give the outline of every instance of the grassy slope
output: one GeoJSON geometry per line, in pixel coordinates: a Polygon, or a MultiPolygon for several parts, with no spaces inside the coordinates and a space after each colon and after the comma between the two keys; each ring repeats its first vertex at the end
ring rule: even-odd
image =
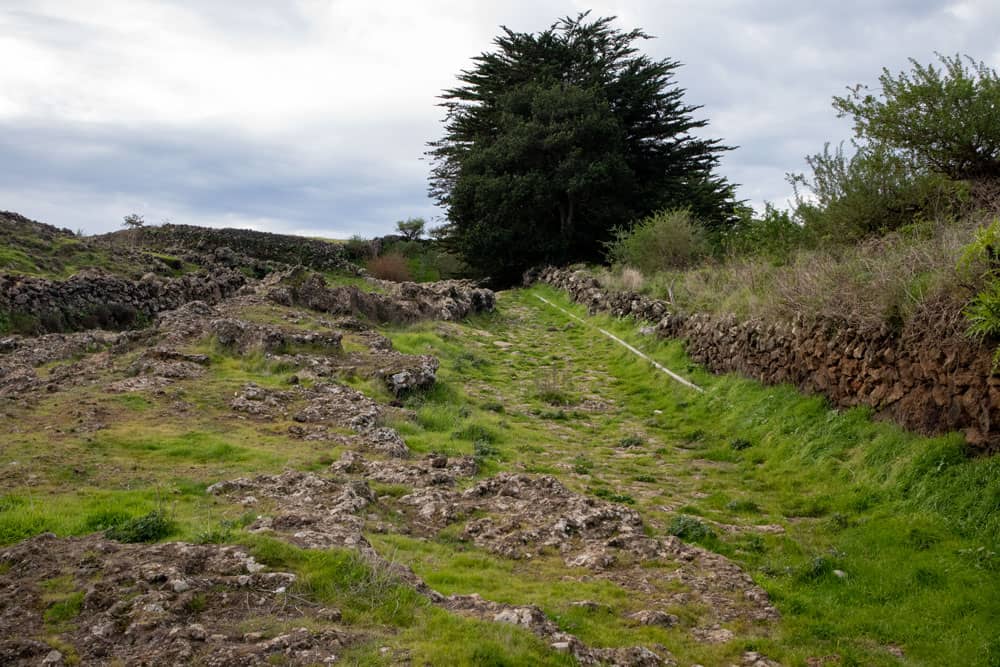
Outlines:
{"type": "MultiPolygon", "coordinates": [[[[414,450],[477,454],[487,469],[553,473],[573,489],[633,501],[655,534],[664,534],[678,515],[696,516],[716,528],[701,544],[737,559],[771,593],[784,618],[770,630],[735,628],[745,638],[720,647],[692,644],[680,631],[627,626],[620,614],[643,602],[617,585],[598,580],[582,581],[553,557],[525,564],[494,557],[445,534],[431,541],[399,535],[371,535],[383,555],[408,564],[443,593],[473,593],[501,601],[538,604],[565,628],[597,646],[662,641],[683,661],[723,665],[751,647],[790,664],[804,664],[807,657],[839,654],[842,664],[999,664],[995,622],[1000,616],[1000,460],[965,460],[959,437],[922,438],[870,420],[862,410],[835,414],[818,398],[802,397],[789,387],[765,387],[730,376],[712,376],[689,364],[679,343],[641,338],[631,323],[592,319],[707,388],[703,396],[682,388],[605,338],[534,299],[537,292],[580,315],[584,312],[550,289],[504,293],[498,313],[462,324],[430,323],[389,332],[401,351],[437,354],[443,361],[438,388],[410,402],[417,418],[395,424],[414,450]],[[723,526],[783,525],[785,534],[760,534],[723,526]],[[570,604],[584,598],[606,603],[615,613],[583,610],[570,604]],[[894,645],[906,651],[901,662],[888,651],[894,645]]],[[[374,640],[349,657],[366,665],[392,662],[378,648],[406,648],[419,664],[559,664],[562,660],[524,632],[504,625],[476,623],[441,612],[342,552],[308,553],[242,532],[242,509],[204,494],[205,485],[220,479],[284,468],[322,469],[340,453],[326,444],[289,439],[286,424],[243,421],[227,409],[226,400],[246,380],[281,386],[290,372],[254,358],[234,359],[216,354],[210,376],[170,387],[165,395],[110,396],[79,388],[48,396],[36,409],[13,408],[17,427],[0,447],[0,466],[7,472],[0,504],[0,541],[9,542],[46,530],[67,534],[89,533],[123,513],[135,516],[164,505],[178,524],[172,538],[247,542],[264,561],[300,572],[303,592],[344,608],[346,618],[370,626],[374,640]],[[75,431],[73,409],[100,410],[109,428],[91,433],[75,431]],[[191,405],[184,420],[172,419],[179,399],[191,405]]],[[[676,609],[682,619],[693,620],[698,609],[676,609]]],[[[382,390],[363,380],[353,381],[373,394],[382,390]]]]}

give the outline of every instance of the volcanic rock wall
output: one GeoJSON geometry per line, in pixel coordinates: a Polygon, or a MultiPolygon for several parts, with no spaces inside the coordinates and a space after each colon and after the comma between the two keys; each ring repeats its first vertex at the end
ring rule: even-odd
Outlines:
{"type": "Polygon", "coordinates": [[[0,317],[6,318],[8,327],[31,333],[56,332],[92,328],[122,329],[130,327],[161,311],[174,309],[193,300],[214,302],[232,295],[246,283],[246,276],[236,271],[218,270],[211,273],[189,274],[179,278],[164,280],[150,277],[135,281],[97,271],[84,271],[62,281],[16,275],[0,275],[0,317]]]}
{"type": "MultiPolygon", "coordinates": [[[[302,265],[321,271],[332,270],[356,272],[356,267],[349,262],[342,244],[315,239],[243,229],[220,229],[174,224],[161,225],[141,229],[141,245],[167,251],[181,249],[210,254],[219,249],[227,249],[238,254],[264,261],[278,262],[290,265],[302,265]]],[[[118,238],[123,232],[118,233],[99,238],[107,239],[118,238]]]]}
{"type": "Polygon", "coordinates": [[[495,295],[491,290],[479,287],[468,281],[454,280],[425,283],[374,281],[384,293],[362,291],[355,287],[328,287],[322,276],[297,268],[283,272],[273,273],[261,282],[262,290],[271,300],[284,305],[297,305],[336,315],[361,315],[373,321],[383,323],[404,323],[427,319],[455,321],[477,313],[493,311],[495,304],[495,295]]]}
{"type": "Polygon", "coordinates": [[[630,316],[655,323],[658,336],[686,339],[689,356],[715,372],[735,372],[768,384],[791,383],[808,392],[821,393],[838,407],[867,406],[908,428],[930,434],[962,430],[971,446],[981,452],[1000,450],[1000,375],[992,374],[990,349],[964,337],[953,323],[920,327],[913,331],[894,332],[886,328],[869,331],[854,330],[841,322],[799,319],[789,325],[700,314],[687,316],[671,313],[668,303],[636,294],[606,291],[593,276],[581,271],[573,272],[549,267],[526,275],[526,282],[543,282],[568,291],[574,300],[587,306],[591,312],[602,311],[619,317],[630,316]]]}

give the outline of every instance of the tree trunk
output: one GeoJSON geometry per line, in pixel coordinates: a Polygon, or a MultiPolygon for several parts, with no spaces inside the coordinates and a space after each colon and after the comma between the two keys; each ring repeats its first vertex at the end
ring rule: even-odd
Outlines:
{"type": "Polygon", "coordinates": [[[567,194],[565,203],[561,201],[559,205],[560,217],[560,232],[561,238],[565,241],[569,241],[572,235],[573,230],[574,200],[567,194]]]}

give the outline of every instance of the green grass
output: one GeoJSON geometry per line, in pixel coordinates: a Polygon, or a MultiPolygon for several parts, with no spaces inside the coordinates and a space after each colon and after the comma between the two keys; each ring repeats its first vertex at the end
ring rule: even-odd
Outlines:
{"type": "MultiPolygon", "coordinates": [[[[738,640],[718,646],[697,644],[683,631],[707,611],[682,605],[667,609],[683,619],[679,629],[634,627],[622,617],[670,592],[656,591],[647,597],[565,565],[554,553],[524,563],[492,556],[463,541],[459,524],[430,539],[396,534],[368,535],[383,557],[410,566],[434,588],[445,593],[478,593],[491,600],[540,606],[561,628],[596,646],[662,643],[684,664],[731,664],[750,648],[788,665],[805,665],[810,657],[838,655],[843,665],[896,665],[890,645],[904,649],[903,664],[1000,665],[995,629],[1000,603],[1000,459],[968,459],[958,434],[927,439],[875,421],[864,410],[834,411],[820,398],[800,395],[792,386],[767,387],[733,376],[714,376],[687,359],[681,343],[640,336],[634,323],[601,316],[589,319],[707,389],[703,395],[684,388],[597,332],[538,301],[536,293],[584,318],[586,312],[555,290],[538,287],[501,294],[498,312],[457,323],[430,322],[385,330],[400,351],[440,357],[439,384],[410,398],[390,418],[417,456],[430,452],[476,456],[483,476],[506,470],[553,474],[575,492],[633,504],[654,536],[675,534],[736,560],[772,597],[783,617],[769,628],[737,627],[738,640]],[[583,598],[599,602],[597,611],[572,605],[583,598]],[[561,400],[539,390],[548,378],[561,400]]],[[[273,364],[264,355],[237,356],[206,343],[198,348],[213,358],[204,378],[176,383],[165,397],[151,393],[108,395],[75,386],[43,398],[34,406],[9,406],[19,426],[0,447],[0,465],[6,471],[30,470],[35,478],[13,476],[0,497],[0,543],[6,544],[46,531],[72,536],[118,527],[162,509],[175,525],[162,539],[246,543],[263,563],[299,574],[297,593],[341,608],[347,621],[367,628],[373,639],[346,652],[344,660],[359,664],[393,664],[398,649],[416,664],[569,664],[523,629],[466,619],[430,606],[407,586],[348,551],[305,551],[242,530],[254,518],[243,508],[203,492],[214,481],[290,468],[321,470],[340,455],[338,446],[288,437],[288,421],[243,419],[227,403],[245,382],[285,389],[293,369],[273,364]],[[79,429],[71,416],[84,403],[104,411],[100,431],[79,429]],[[175,401],[188,405],[183,420],[176,416],[175,401]]],[[[359,374],[341,379],[386,403],[390,398],[381,383],[359,374]]],[[[73,602],[68,598],[52,601],[53,623],[72,623],[73,602]]],[[[377,485],[378,495],[396,498],[409,491],[399,485],[377,485]]],[[[255,319],[282,322],[284,310],[257,309],[255,319]]],[[[667,585],[663,564],[648,564],[652,579],[667,585]]]]}
{"type": "Polygon", "coordinates": [[[960,435],[924,438],[872,420],[866,410],[834,411],[819,397],[802,396],[791,387],[767,387],[733,376],[713,376],[686,359],[681,343],[638,337],[635,324],[598,316],[592,320],[708,389],[703,396],[682,388],[590,328],[579,326],[534,298],[535,292],[582,316],[586,313],[553,289],[538,287],[503,295],[501,314],[473,319],[467,325],[506,340],[519,329],[516,356],[470,336],[464,346],[440,326],[426,325],[393,335],[399,349],[440,356],[442,381],[454,380],[446,400],[421,413],[406,435],[424,450],[448,449],[454,432],[479,427],[496,429],[503,468],[555,469],[559,460],[575,475],[563,480],[580,491],[627,497],[665,534],[682,511],[706,529],[688,537],[741,562],[772,595],[784,618],[773,636],[759,638],[759,647],[772,657],[800,665],[811,655],[840,654],[846,664],[896,664],[886,647],[898,644],[915,663],[987,665],[993,652],[991,619],[1000,617],[1000,578],[997,573],[1000,532],[1000,459],[968,459],[960,435]],[[623,410],[553,421],[536,418],[550,410],[535,381],[551,353],[557,352],[570,380],[566,389],[576,395],[598,394],[621,403],[623,410]],[[780,524],[785,534],[733,534],[711,531],[711,521],[737,525],[780,524]],[[644,433],[642,445],[623,448],[635,456],[624,460],[613,451],[637,443],[635,432],[644,433]],[[461,363],[460,356],[472,354],[485,361],[476,366],[461,363]],[[666,501],[681,505],[675,514],[657,509],[666,501]],[[549,463],[539,467],[534,450],[541,446],[549,463]],[[481,409],[486,403],[503,405],[503,415],[481,409]],[[911,527],[923,525],[922,532],[910,538],[911,527]]]}

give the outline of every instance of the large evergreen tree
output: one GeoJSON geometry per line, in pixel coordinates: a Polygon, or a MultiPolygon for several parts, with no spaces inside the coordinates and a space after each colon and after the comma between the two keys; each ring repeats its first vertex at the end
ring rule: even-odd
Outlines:
{"type": "Polygon", "coordinates": [[[684,91],[672,80],[680,63],[672,60],[655,61],[637,51],[634,43],[649,37],[640,30],[625,32],[610,27],[614,18],[589,19],[587,14],[561,20],[538,34],[518,33],[505,28],[494,41],[496,49],[474,58],[474,67],[458,75],[462,85],[444,92],[445,137],[431,144],[431,195],[448,210],[448,242],[476,269],[502,283],[516,279],[522,270],[536,263],[597,259],[614,229],[665,207],[686,207],[709,228],[725,227],[733,218],[733,187],[714,173],[721,152],[728,149],[718,141],[694,137],[691,132],[708,124],[691,116],[700,107],[684,104],[684,91]]]}

